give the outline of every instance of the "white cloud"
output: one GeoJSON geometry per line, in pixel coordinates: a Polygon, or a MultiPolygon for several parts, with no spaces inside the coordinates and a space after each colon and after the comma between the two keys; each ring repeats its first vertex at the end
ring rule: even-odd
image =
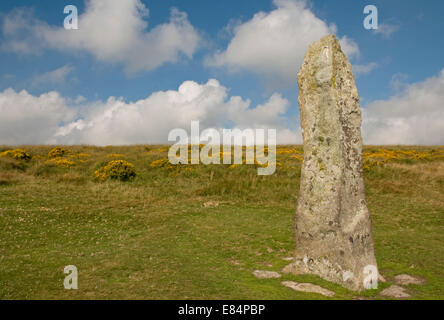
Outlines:
{"type": "Polygon", "coordinates": [[[65,83],[67,76],[73,72],[75,68],[69,65],[65,65],[59,68],[34,77],[31,82],[33,86],[37,86],[43,84],[49,84],[56,85],[65,83]]]}
{"type": "Polygon", "coordinates": [[[360,56],[360,52],[358,44],[351,39],[346,36],[343,36],[343,37],[339,39],[340,44],[343,52],[346,54],[349,59],[352,59],[360,56]]]}
{"type": "Polygon", "coordinates": [[[427,79],[425,81],[404,86],[401,91],[391,98],[387,100],[375,101],[371,103],[364,109],[363,118],[363,130],[364,140],[366,144],[419,144],[440,145],[444,144],[444,70],[442,70],[438,76],[427,79]]]}
{"type": "MultiPolygon", "coordinates": [[[[21,144],[46,143],[113,145],[117,144],[166,143],[169,131],[175,128],[182,128],[189,131],[191,120],[200,120],[201,131],[207,128],[265,128],[277,129],[279,144],[293,144],[302,142],[299,128],[289,127],[285,116],[290,102],[278,94],[273,94],[265,103],[252,107],[250,100],[237,96],[229,96],[227,88],[223,86],[216,80],[212,79],[203,85],[189,80],[185,82],[176,90],[154,92],[147,98],[134,102],[127,102],[120,98],[111,97],[105,101],[88,102],[82,97],[72,100],[61,97],[57,92],[51,92],[38,96],[34,96],[25,91],[17,92],[10,88],[0,93],[0,144],[21,144]]],[[[444,69],[439,75],[418,83],[407,85],[398,93],[390,99],[371,102],[363,110],[363,135],[365,144],[444,144],[444,69]]],[[[299,122],[295,117],[293,124],[299,122]]]]}
{"type": "Polygon", "coordinates": [[[185,82],[176,90],[155,92],[147,98],[134,102],[126,102],[121,98],[111,97],[105,101],[87,102],[79,101],[84,104],[77,108],[74,115],[66,105],[72,103],[53,92],[39,97],[34,97],[25,92],[17,93],[11,89],[0,94],[0,111],[6,116],[0,120],[2,143],[8,144],[27,143],[49,143],[106,145],[150,143],[166,143],[169,131],[175,128],[182,128],[189,131],[191,120],[200,120],[201,131],[207,128],[237,128],[242,129],[249,128],[278,129],[278,143],[301,143],[300,130],[294,131],[286,127],[284,115],[289,105],[288,101],[275,93],[263,104],[252,108],[250,101],[237,96],[229,96],[227,88],[223,86],[216,80],[212,79],[203,85],[189,80],[185,82]],[[64,125],[58,125],[62,121],[66,121],[64,125]]]}
{"type": "MultiPolygon", "coordinates": [[[[245,70],[258,74],[274,81],[276,77],[287,83],[294,83],[308,46],[313,42],[318,40],[324,36],[336,32],[336,26],[330,25],[315,16],[307,6],[306,1],[298,0],[273,0],[276,8],[270,12],[258,12],[248,21],[233,27],[233,37],[225,50],[207,58],[205,62],[208,66],[225,67],[234,72],[245,70]]],[[[340,41],[344,51],[350,57],[359,55],[359,49],[356,43],[344,36],[340,41]]]]}
{"type": "Polygon", "coordinates": [[[408,84],[407,82],[408,78],[408,75],[403,73],[397,73],[393,75],[391,80],[390,83],[390,87],[394,89],[394,90],[398,92],[402,90],[403,89],[405,89],[408,84]]]}
{"type": "Polygon", "coordinates": [[[390,38],[392,34],[400,29],[400,25],[399,24],[391,23],[383,23],[378,25],[378,29],[375,29],[374,32],[375,34],[379,34],[383,36],[385,38],[390,38]]]}
{"type": "Polygon", "coordinates": [[[49,92],[38,96],[34,96],[25,91],[16,92],[12,89],[8,89],[0,93],[0,144],[25,144],[54,143],[59,124],[64,121],[71,121],[75,114],[72,110],[68,108],[66,100],[60,96],[57,92],[49,92]]]}
{"type": "Polygon", "coordinates": [[[170,22],[158,25],[147,32],[147,22],[148,10],[140,0],[87,0],[85,12],[79,16],[79,30],[66,30],[61,27],[50,26],[44,22],[33,18],[31,14],[22,9],[13,11],[3,19],[3,34],[6,40],[2,46],[2,49],[24,54],[36,54],[47,48],[56,49],[69,52],[83,51],[91,54],[100,61],[114,63],[122,63],[128,72],[133,72],[141,70],[152,70],[166,63],[174,63],[178,61],[181,55],[191,58],[200,43],[200,36],[193,26],[189,22],[185,13],[172,8],[170,22]]]}
{"type": "Polygon", "coordinates": [[[370,63],[362,65],[355,65],[355,64],[351,67],[353,67],[353,72],[358,78],[358,76],[367,74],[374,70],[378,65],[377,63],[373,62],[370,63]]]}

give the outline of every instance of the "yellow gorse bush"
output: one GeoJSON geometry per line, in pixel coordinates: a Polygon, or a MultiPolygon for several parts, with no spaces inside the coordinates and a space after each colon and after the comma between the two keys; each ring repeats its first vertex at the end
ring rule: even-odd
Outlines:
{"type": "Polygon", "coordinates": [[[184,166],[179,163],[180,164],[171,164],[168,158],[163,158],[151,162],[150,167],[151,168],[156,169],[156,168],[169,172],[169,174],[175,175],[176,176],[183,172],[187,172],[192,170],[192,165],[186,165],[184,166]]]}
{"type": "Polygon", "coordinates": [[[272,161],[264,159],[260,161],[259,162],[257,158],[254,159],[254,164],[251,164],[247,163],[246,159],[244,159],[242,160],[242,164],[233,164],[229,166],[230,169],[234,169],[243,165],[247,165],[265,168],[269,166],[273,166],[274,165],[277,167],[282,167],[282,166],[281,162],[277,161],[272,161]]]}
{"type": "Polygon", "coordinates": [[[125,158],[126,156],[122,154],[117,154],[118,153],[114,154],[109,154],[108,153],[107,158],[125,158]]]}
{"type": "Polygon", "coordinates": [[[91,155],[86,153],[79,153],[77,154],[73,154],[69,155],[69,158],[72,159],[87,159],[91,157],[91,155]]]}
{"type": "Polygon", "coordinates": [[[285,154],[303,154],[303,151],[301,150],[296,149],[292,148],[279,148],[276,150],[276,154],[278,155],[285,154]]]}
{"type": "Polygon", "coordinates": [[[301,162],[303,161],[303,156],[301,155],[293,155],[289,157],[292,159],[296,159],[301,162]]]}
{"type": "MultiPolygon", "coordinates": [[[[379,148],[365,147],[363,154],[363,169],[367,171],[377,166],[382,166],[388,163],[395,162],[406,163],[418,161],[427,161],[444,160],[444,147],[426,148],[422,148],[418,150],[406,148],[379,148]]],[[[285,169],[299,168],[304,159],[303,147],[293,146],[277,146],[276,151],[277,158],[276,161],[269,163],[285,169]]],[[[164,158],[153,161],[150,165],[151,168],[162,168],[166,170],[178,169],[183,170],[180,166],[170,164],[167,158],[164,158]]],[[[224,146],[221,144],[219,155],[221,164],[223,164],[224,155],[233,160],[234,148],[231,148],[231,152],[224,153],[224,146]]],[[[188,145],[188,160],[190,161],[193,148],[201,150],[203,145],[188,145]]],[[[227,167],[233,169],[244,165],[248,165],[245,160],[245,153],[243,153],[243,164],[232,164],[227,167]]],[[[254,166],[266,166],[269,164],[261,165],[258,157],[256,154],[254,166]]],[[[255,147],[242,147],[244,152],[255,147]]],[[[265,154],[268,154],[268,148],[265,148],[265,154]]],[[[208,156],[212,157],[212,151],[208,156]]]]}
{"type": "Polygon", "coordinates": [[[55,147],[48,153],[48,157],[51,158],[58,158],[62,157],[68,153],[69,153],[69,150],[66,149],[61,147],[55,147]]]}
{"type": "Polygon", "coordinates": [[[168,149],[164,148],[158,148],[160,149],[156,149],[148,150],[142,153],[142,155],[147,156],[155,154],[164,153],[168,152],[168,149]]]}
{"type": "Polygon", "coordinates": [[[124,160],[115,160],[111,161],[103,167],[98,170],[94,172],[95,179],[99,181],[104,181],[108,179],[120,180],[121,181],[126,181],[130,180],[136,176],[136,172],[134,164],[128,162],[124,160]]]}
{"type": "Polygon", "coordinates": [[[71,167],[75,165],[75,162],[61,157],[57,157],[46,161],[45,163],[47,164],[54,165],[58,167],[67,168],[71,167]]]}
{"type": "MultiPolygon", "coordinates": [[[[367,148],[363,153],[363,169],[367,171],[376,166],[382,166],[388,163],[393,162],[427,161],[444,160],[444,148],[440,147],[419,151],[414,149],[408,150],[410,149],[373,148],[375,149],[367,148]]],[[[303,161],[303,151],[290,146],[288,147],[278,147],[276,153],[279,160],[291,160],[295,159],[301,162],[303,161]]],[[[288,162],[283,164],[288,167],[288,162]]]]}
{"type": "Polygon", "coordinates": [[[381,166],[387,163],[394,162],[417,161],[423,161],[444,160],[444,150],[442,149],[436,150],[434,149],[426,151],[409,150],[405,150],[397,149],[399,150],[382,149],[380,148],[376,150],[367,151],[363,153],[363,169],[367,171],[376,166],[381,166]]]}
{"type": "Polygon", "coordinates": [[[161,153],[168,152],[168,149],[164,148],[159,148],[161,149],[155,149],[151,151],[154,153],[161,153]]]}
{"type": "Polygon", "coordinates": [[[150,165],[151,168],[161,168],[166,167],[170,165],[171,165],[168,158],[164,158],[157,160],[153,161],[150,165]]]}
{"type": "MultiPolygon", "coordinates": [[[[151,168],[159,168],[168,171],[172,171],[176,170],[176,173],[178,173],[182,170],[182,166],[179,164],[175,165],[171,164],[168,158],[163,158],[161,159],[160,159],[153,161],[150,165],[151,168]]],[[[191,170],[191,168],[189,165],[187,168],[183,168],[187,171],[191,170]]]]}
{"type": "Polygon", "coordinates": [[[4,152],[0,153],[0,157],[9,157],[13,158],[17,160],[29,160],[31,159],[31,155],[24,150],[22,149],[15,149],[13,150],[8,150],[4,152]]]}

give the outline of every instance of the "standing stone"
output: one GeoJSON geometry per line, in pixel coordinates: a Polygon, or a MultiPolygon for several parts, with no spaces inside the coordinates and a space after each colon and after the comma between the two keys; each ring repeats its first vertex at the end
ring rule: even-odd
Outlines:
{"type": "Polygon", "coordinates": [[[334,282],[352,290],[359,291],[366,289],[377,288],[378,273],[374,250],[370,215],[366,204],[363,177],[362,160],[361,113],[358,93],[352,72],[351,65],[342,51],[339,43],[334,35],[329,35],[312,44],[309,48],[298,76],[300,113],[304,144],[304,155],[295,224],[296,249],[294,262],[283,270],[287,273],[317,275],[326,280],[334,282]]]}

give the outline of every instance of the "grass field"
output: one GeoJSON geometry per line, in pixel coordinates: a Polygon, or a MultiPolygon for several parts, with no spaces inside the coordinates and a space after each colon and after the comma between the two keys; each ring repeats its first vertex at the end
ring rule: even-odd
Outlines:
{"type": "MultiPolygon", "coordinates": [[[[282,280],[310,281],[336,292],[334,299],[352,299],[361,295],[312,276],[283,275],[282,279],[259,280],[251,274],[255,269],[279,271],[289,262],[282,259],[291,256],[294,249],[293,223],[298,191],[302,154],[302,146],[279,146],[277,154],[278,168],[274,176],[258,176],[255,165],[232,166],[224,165],[171,167],[159,160],[167,158],[167,146],[138,146],[116,147],[65,146],[66,152],[50,160],[48,156],[52,146],[23,146],[32,159],[21,159],[12,153],[2,153],[0,157],[0,299],[324,299],[321,295],[295,292],[281,285],[282,280]],[[134,165],[137,174],[134,179],[124,182],[112,180],[96,181],[94,173],[111,160],[126,160],[134,165]],[[65,290],[63,286],[63,268],[74,264],[79,270],[79,290],[65,290]]],[[[365,292],[362,296],[383,299],[377,294],[392,283],[394,274],[406,273],[424,278],[425,285],[410,285],[408,290],[414,299],[444,299],[444,147],[366,147],[364,166],[367,200],[372,217],[376,256],[381,273],[388,280],[377,289],[365,292]]],[[[0,153],[16,147],[2,146],[0,153]]]]}

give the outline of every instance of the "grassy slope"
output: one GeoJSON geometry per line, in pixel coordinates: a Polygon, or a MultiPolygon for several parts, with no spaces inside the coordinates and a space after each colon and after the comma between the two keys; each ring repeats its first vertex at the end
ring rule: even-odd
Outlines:
{"type": "MultiPolygon", "coordinates": [[[[254,168],[246,166],[230,169],[226,166],[195,166],[178,174],[149,166],[152,161],[165,157],[166,152],[148,151],[143,146],[123,147],[72,147],[73,151],[88,153],[92,157],[70,169],[55,168],[45,164],[45,157],[51,147],[26,147],[33,156],[40,154],[44,158],[26,163],[0,158],[0,298],[57,299],[87,298],[128,299],[322,299],[320,295],[299,293],[282,286],[279,279],[260,280],[251,275],[254,269],[278,271],[288,263],[281,258],[293,255],[293,219],[299,186],[300,162],[285,155],[277,158],[283,165],[274,176],[258,177],[254,168]],[[106,161],[111,153],[123,153],[126,159],[136,165],[138,176],[133,182],[115,182],[95,183],[92,178],[93,171],[106,161]],[[79,291],[63,290],[63,267],[72,264],[79,268],[79,291]],[[218,201],[220,205],[211,209],[202,206],[208,201],[218,201]]],[[[380,270],[389,282],[364,295],[379,299],[378,291],[389,286],[394,275],[404,272],[426,278],[425,286],[410,285],[409,292],[419,299],[444,299],[444,161],[411,161],[407,164],[396,162],[373,168],[365,173],[368,206],[372,214],[376,254],[380,270]]],[[[351,299],[357,294],[313,276],[284,275],[283,280],[308,281],[319,284],[336,292],[335,299],[351,299]]]]}

